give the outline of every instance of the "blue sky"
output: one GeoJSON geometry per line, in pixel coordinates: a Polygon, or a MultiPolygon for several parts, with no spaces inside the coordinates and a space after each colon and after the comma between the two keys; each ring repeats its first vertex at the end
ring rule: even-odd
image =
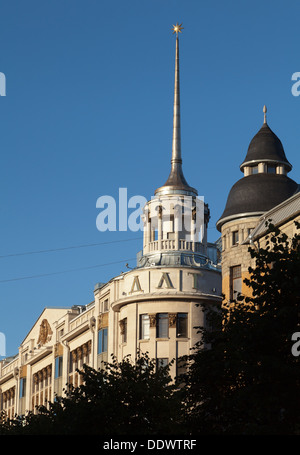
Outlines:
{"type": "Polygon", "coordinates": [[[105,282],[126,269],[125,263],[135,266],[134,256],[142,247],[141,232],[99,232],[96,227],[96,200],[104,194],[118,198],[119,188],[127,187],[129,196],[141,195],[149,199],[157,188],[165,182],[169,174],[171,150],[175,39],[171,31],[172,24],[183,22],[184,31],[180,37],[181,116],[183,167],[186,179],[209,204],[211,212],[209,240],[215,241],[219,235],[214,226],[223,211],[230,188],[242,175],[239,168],[251,139],[263,123],[263,104],[268,106],[268,123],[282,141],[289,161],[294,165],[290,177],[299,182],[300,164],[300,138],[299,129],[300,97],[291,96],[292,74],[300,70],[299,55],[299,28],[300,6],[298,1],[222,1],[206,2],[198,0],[46,0],[14,0],[1,2],[0,31],[0,71],[6,75],[7,97],[0,97],[0,183],[1,219],[0,260],[0,331],[6,335],[6,355],[15,355],[21,342],[45,307],[65,307],[92,302],[94,283],[105,282]],[[103,245],[38,254],[7,256],[15,254],[103,242],[103,245]],[[39,278],[21,279],[25,277],[63,272],[39,278]],[[122,263],[92,268],[86,268],[118,261],[122,263]]]}

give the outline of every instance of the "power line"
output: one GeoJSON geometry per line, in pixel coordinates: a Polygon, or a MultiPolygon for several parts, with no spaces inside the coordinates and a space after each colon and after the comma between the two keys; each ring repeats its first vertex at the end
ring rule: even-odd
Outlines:
{"type": "MultiPolygon", "coordinates": [[[[120,243],[133,241],[138,240],[142,240],[142,237],[136,237],[136,238],[111,241],[96,243],[78,245],[65,247],[55,248],[51,249],[37,250],[25,252],[13,253],[8,254],[4,255],[0,255],[0,259],[4,259],[4,258],[21,256],[39,254],[47,253],[52,252],[56,252],[74,249],[86,248],[110,244],[120,243]]],[[[216,229],[214,228],[207,228],[210,229],[216,229]]]]}
{"type": "Polygon", "coordinates": [[[119,243],[132,241],[137,240],[142,240],[141,236],[136,238],[119,240],[103,242],[99,243],[85,244],[74,246],[64,247],[52,249],[38,250],[20,253],[13,253],[5,255],[0,255],[0,259],[4,258],[29,255],[46,253],[53,252],[68,250],[73,249],[84,248],[98,246],[109,244],[119,243]]]}
{"type": "Polygon", "coordinates": [[[73,269],[66,270],[62,271],[43,274],[29,276],[14,278],[4,280],[0,280],[0,284],[1,283],[24,280],[38,278],[50,276],[67,273],[72,272],[85,270],[102,267],[121,263],[125,263],[129,261],[136,260],[136,258],[129,258],[131,259],[126,259],[119,261],[118,261],[102,264],[73,269]]]}

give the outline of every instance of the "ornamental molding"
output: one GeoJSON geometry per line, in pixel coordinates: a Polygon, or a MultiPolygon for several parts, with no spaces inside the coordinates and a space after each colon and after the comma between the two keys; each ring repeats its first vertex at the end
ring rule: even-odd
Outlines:
{"type": "Polygon", "coordinates": [[[169,327],[171,328],[176,327],[177,315],[177,313],[169,313],[169,327]]]}

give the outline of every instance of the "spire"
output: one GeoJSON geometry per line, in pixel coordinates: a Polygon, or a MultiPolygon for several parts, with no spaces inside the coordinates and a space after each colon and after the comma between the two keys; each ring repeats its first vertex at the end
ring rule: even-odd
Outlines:
{"type": "Polygon", "coordinates": [[[186,181],[183,174],[182,167],[181,144],[180,106],[180,93],[179,70],[179,42],[178,33],[181,33],[182,24],[177,24],[173,26],[173,34],[176,33],[175,67],[174,95],[173,116],[173,132],[172,147],[171,170],[169,177],[166,183],[155,191],[155,195],[179,193],[184,194],[197,195],[197,191],[189,186],[186,181]]]}
{"type": "Polygon", "coordinates": [[[175,71],[174,94],[173,119],[173,130],[172,153],[172,158],[171,160],[172,168],[176,167],[176,163],[182,164],[181,153],[181,138],[180,115],[180,95],[179,72],[179,39],[177,35],[176,40],[176,46],[175,67],[175,71]]]}

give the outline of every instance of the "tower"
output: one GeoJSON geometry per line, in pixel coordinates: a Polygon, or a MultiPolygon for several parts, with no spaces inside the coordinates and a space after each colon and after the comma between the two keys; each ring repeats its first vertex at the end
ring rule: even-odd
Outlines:
{"type": "Polygon", "coordinates": [[[250,258],[248,251],[249,244],[244,243],[256,226],[261,215],[290,197],[298,190],[298,184],[287,176],[292,167],[286,157],[283,146],[280,140],[268,125],[266,116],[267,110],[264,105],[264,124],[250,142],[246,156],[239,169],[245,175],[234,184],[229,193],[224,212],[217,223],[217,229],[221,232],[222,238],[222,287],[223,293],[227,299],[235,299],[240,292],[246,296],[249,289],[243,284],[243,279],[249,276],[248,270],[250,258]]]}
{"type": "Polygon", "coordinates": [[[172,149],[170,174],[165,184],[156,189],[154,196],[144,207],[144,220],[143,249],[138,256],[136,268],[119,277],[114,278],[114,297],[110,299],[112,309],[109,313],[108,351],[112,352],[120,359],[129,354],[135,357],[137,350],[148,352],[150,357],[155,358],[158,365],[164,365],[172,359],[177,359],[170,369],[173,377],[180,372],[181,367],[178,360],[181,356],[189,354],[191,349],[200,338],[196,327],[205,325],[204,311],[201,305],[221,304],[221,275],[219,266],[211,260],[208,254],[206,230],[209,219],[209,209],[193,187],[189,186],[184,176],[181,148],[179,63],[179,37],[182,27],[177,23],[172,30],[176,35],[172,149]],[[120,333],[115,327],[119,323],[120,333]]]}
{"type": "Polygon", "coordinates": [[[140,262],[142,265],[156,263],[158,252],[160,256],[160,264],[168,263],[183,264],[202,263],[206,261],[207,249],[207,227],[209,220],[209,207],[203,200],[199,199],[197,190],[189,186],[184,176],[182,165],[180,114],[180,92],[179,69],[179,41],[178,34],[181,30],[179,24],[173,27],[176,34],[175,67],[174,97],[173,116],[173,131],[171,165],[170,175],[164,185],[155,190],[155,196],[146,205],[144,209],[144,224],[143,257],[140,262]],[[199,242],[200,238],[204,241],[199,242]]]}

